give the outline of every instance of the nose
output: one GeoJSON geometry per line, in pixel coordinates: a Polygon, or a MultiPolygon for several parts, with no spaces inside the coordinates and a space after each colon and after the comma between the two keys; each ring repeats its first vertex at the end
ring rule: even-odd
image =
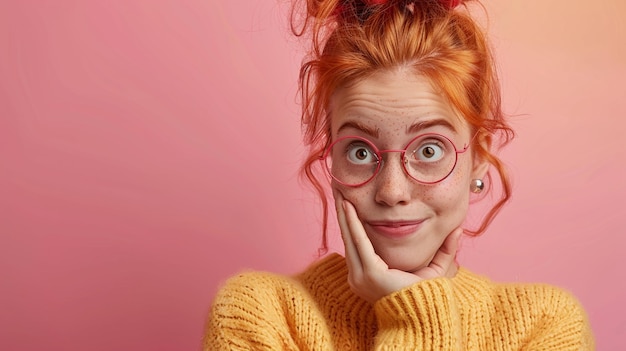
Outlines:
{"type": "Polygon", "coordinates": [[[374,180],[376,188],[375,193],[375,198],[376,202],[389,206],[393,206],[406,204],[411,200],[412,189],[415,184],[413,180],[406,173],[403,167],[403,161],[402,154],[398,153],[398,155],[388,154],[381,167],[378,174],[374,180]]]}

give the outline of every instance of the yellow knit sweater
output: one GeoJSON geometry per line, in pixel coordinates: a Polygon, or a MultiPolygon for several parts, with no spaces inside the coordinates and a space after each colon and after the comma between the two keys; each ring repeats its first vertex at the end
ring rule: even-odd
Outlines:
{"type": "Polygon", "coordinates": [[[204,346],[205,350],[457,350],[594,350],[594,344],[586,314],[573,296],[559,289],[546,285],[514,284],[495,284],[462,268],[454,278],[439,278],[424,281],[380,299],[374,304],[364,301],[352,292],[347,283],[347,268],[343,257],[333,253],[314,264],[301,274],[293,278],[264,273],[247,273],[231,278],[216,296],[210,311],[204,346]]]}

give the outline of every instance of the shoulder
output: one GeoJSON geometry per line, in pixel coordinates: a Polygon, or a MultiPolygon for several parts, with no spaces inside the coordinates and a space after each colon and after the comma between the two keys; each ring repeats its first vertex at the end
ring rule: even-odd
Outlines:
{"type": "Polygon", "coordinates": [[[586,313],[578,299],[569,291],[552,285],[537,283],[496,283],[487,278],[462,269],[453,280],[456,295],[459,302],[463,318],[473,325],[484,325],[490,330],[488,339],[495,344],[505,339],[512,348],[539,350],[592,350],[594,342],[593,337],[586,313]]]}
{"type": "Polygon", "coordinates": [[[283,302],[288,296],[292,295],[301,289],[299,283],[291,277],[267,272],[247,271],[235,275],[226,280],[220,288],[214,298],[211,310],[214,316],[227,315],[232,315],[240,313],[258,315],[263,314],[266,309],[270,309],[283,302]]]}
{"type": "Polygon", "coordinates": [[[223,283],[218,292],[217,296],[227,296],[233,293],[241,293],[262,292],[266,293],[281,287],[296,284],[296,282],[289,276],[277,274],[269,272],[257,271],[243,271],[232,276],[223,283]]]}
{"type": "Polygon", "coordinates": [[[338,276],[345,280],[345,264],[342,257],[338,255],[331,255],[316,261],[300,274],[293,276],[282,275],[268,272],[250,271],[240,273],[226,280],[217,293],[214,299],[212,308],[213,312],[232,313],[234,308],[240,307],[253,308],[261,311],[277,307],[282,304],[295,302],[305,303],[311,299],[311,293],[315,294],[320,287],[329,286],[328,282],[338,276]]]}
{"type": "Polygon", "coordinates": [[[319,329],[324,323],[312,290],[315,286],[316,277],[322,281],[326,280],[318,269],[327,259],[323,259],[312,265],[304,272],[294,277],[265,272],[244,272],[231,277],[221,286],[214,299],[210,308],[204,342],[205,349],[211,350],[242,349],[276,350],[283,349],[297,349],[296,343],[317,344],[327,342],[330,337],[319,329]]]}
{"type": "Polygon", "coordinates": [[[495,291],[502,311],[506,311],[501,315],[508,320],[516,320],[515,325],[528,333],[528,348],[540,350],[546,349],[553,350],[593,350],[595,342],[587,314],[577,297],[568,290],[556,286],[540,283],[507,283],[498,285],[495,291]]]}
{"type": "Polygon", "coordinates": [[[570,291],[553,285],[542,283],[510,282],[494,282],[484,276],[470,272],[466,268],[460,271],[459,285],[464,286],[470,285],[474,287],[479,287],[487,293],[501,305],[517,305],[532,306],[535,311],[546,313],[558,310],[561,314],[564,308],[567,311],[582,310],[582,306],[578,300],[570,291]]]}
{"type": "Polygon", "coordinates": [[[499,283],[494,285],[494,291],[499,300],[502,304],[517,305],[521,307],[526,307],[531,311],[544,317],[560,315],[583,316],[585,313],[580,301],[569,291],[563,288],[548,284],[542,283],[499,283]]]}
{"type": "Polygon", "coordinates": [[[540,283],[494,282],[487,278],[464,269],[461,273],[460,284],[465,291],[480,290],[484,298],[493,306],[495,314],[509,320],[519,320],[523,317],[528,322],[533,321],[541,324],[553,321],[567,321],[583,325],[588,323],[586,313],[581,303],[570,291],[550,284],[540,283]]]}
{"type": "Polygon", "coordinates": [[[475,290],[480,290],[485,294],[489,294],[493,298],[503,304],[522,304],[531,303],[536,307],[540,307],[544,309],[569,307],[567,309],[576,309],[581,307],[579,301],[572,293],[565,289],[553,285],[542,283],[508,282],[495,282],[484,276],[471,272],[463,267],[459,272],[459,276],[455,280],[455,285],[459,288],[465,290],[472,288],[475,290]]]}
{"type": "Polygon", "coordinates": [[[285,312],[289,310],[291,304],[290,299],[298,295],[298,284],[288,277],[264,272],[244,272],[236,275],[227,280],[219,290],[214,298],[210,308],[204,338],[204,350],[256,349],[263,350],[286,349],[294,349],[284,345],[289,342],[289,318],[285,312]]]}

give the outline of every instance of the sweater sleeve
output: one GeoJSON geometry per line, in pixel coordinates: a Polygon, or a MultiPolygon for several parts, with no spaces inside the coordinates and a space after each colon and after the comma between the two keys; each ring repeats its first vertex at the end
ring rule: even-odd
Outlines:
{"type": "Polygon", "coordinates": [[[542,296],[536,300],[543,304],[543,313],[539,322],[535,327],[528,341],[521,349],[525,351],[538,351],[548,350],[555,351],[587,351],[595,349],[594,340],[590,325],[586,314],[584,310],[577,299],[567,292],[556,288],[546,286],[539,289],[537,293],[542,296]]]}
{"type": "Polygon", "coordinates": [[[448,278],[438,278],[421,282],[385,297],[376,302],[374,307],[379,326],[375,347],[376,350],[407,350],[407,346],[415,350],[461,350],[461,320],[453,292],[452,284],[448,278]]]}

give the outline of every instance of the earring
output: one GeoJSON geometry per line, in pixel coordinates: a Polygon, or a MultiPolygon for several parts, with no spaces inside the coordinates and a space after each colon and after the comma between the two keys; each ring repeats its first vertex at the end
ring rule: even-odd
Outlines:
{"type": "Polygon", "coordinates": [[[470,185],[470,191],[474,193],[480,193],[483,191],[484,187],[484,182],[480,179],[473,179],[470,185]]]}

